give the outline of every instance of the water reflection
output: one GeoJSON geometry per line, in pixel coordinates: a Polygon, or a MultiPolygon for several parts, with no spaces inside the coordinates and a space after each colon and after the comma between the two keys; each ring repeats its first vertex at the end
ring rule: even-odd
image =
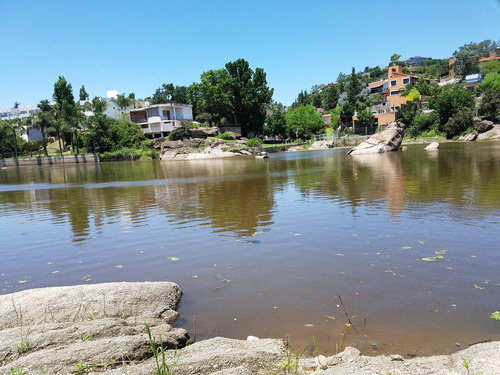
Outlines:
{"type": "Polygon", "coordinates": [[[68,219],[76,242],[89,238],[91,227],[102,228],[106,219],[117,215],[129,226],[145,225],[152,212],[161,211],[181,227],[194,220],[208,224],[217,232],[229,232],[239,236],[251,236],[259,227],[272,225],[275,208],[275,195],[289,188],[296,188],[304,199],[317,198],[348,204],[354,216],[359,206],[380,206],[384,201],[391,216],[398,217],[408,206],[433,202],[448,203],[459,209],[480,206],[482,210],[500,206],[497,187],[500,183],[500,148],[498,143],[488,143],[477,147],[450,144],[433,153],[425,152],[422,146],[411,147],[407,152],[377,155],[363,155],[349,157],[343,152],[323,152],[274,155],[267,162],[250,158],[231,160],[223,159],[170,163],[147,162],[137,163],[90,164],[86,165],[9,168],[0,172],[0,212],[4,215],[22,214],[39,215],[41,210],[49,210],[55,223],[68,219]]]}

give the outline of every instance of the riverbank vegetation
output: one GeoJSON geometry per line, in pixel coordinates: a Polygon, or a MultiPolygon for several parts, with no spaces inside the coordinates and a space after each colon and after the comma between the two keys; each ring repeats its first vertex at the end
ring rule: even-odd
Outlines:
{"type": "MultiPolygon", "coordinates": [[[[449,72],[449,59],[430,59],[412,67],[407,61],[400,61],[401,55],[392,54],[388,66],[401,65],[404,73],[418,77],[418,81],[408,85],[402,93],[407,98],[407,104],[402,106],[398,114],[399,120],[407,126],[406,135],[412,138],[422,138],[440,136],[453,139],[474,129],[473,115],[486,116],[498,116],[500,111],[500,61],[494,60],[483,63],[477,61],[482,57],[486,57],[499,46],[495,42],[487,40],[479,43],[470,43],[460,47],[453,54],[455,59],[454,68],[457,75],[461,80],[458,84],[439,86],[438,79],[449,72]],[[475,73],[481,73],[484,81],[471,93],[462,84],[466,76],[475,73]]],[[[383,100],[382,94],[370,94],[369,83],[387,79],[387,68],[367,67],[357,73],[354,66],[350,75],[340,73],[335,83],[313,85],[310,90],[301,91],[292,105],[293,109],[309,105],[323,108],[326,114],[331,114],[331,129],[352,127],[353,114],[357,116],[356,127],[373,127],[376,121],[372,113],[383,100]]],[[[287,133],[281,128],[277,128],[272,121],[267,121],[270,134],[287,133]]]]}
{"type": "MultiPolygon", "coordinates": [[[[290,142],[297,140],[305,141],[325,132],[323,114],[329,118],[329,132],[340,128],[343,135],[355,135],[358,128],[371,129],[370,133],[376,131],[377,120],[374,116],[374,107],[382,103],[382,95],[371,92],[368,83],[387,78],[387,68],[367,67],[357,73],[354,66],[350,75],[340,73],[334,83],[313,85],[310,91],[301,91],[292,105],[288,108],[272,100],[273,89],[268,87],[266,74],[262,68],[252,69],[245,59],[226,63],[224,68],[202,72],[200,81],[185,87],[164,82],[147,100],[152,104],[171,102],[192,104],[193,118],[203,126],[240,125],[243,137],[267,136],[272,139],[290,142]],[[357,126],[352,126],[355,117],[357,126]],[[266,117],[266,108],[270,115],[266,117]]],[[[38,105],[39,111],[25,122],[19,119],[0,120],[0,155],[4,157],[97,153],[102,160],[116,160],[158,157],[158,151],[154,151],[139,125],[129,122],[125,118],[117,119],[105,117],[106,102],[97,97],[91,100],[84,86],[79,89],[79,102],[74,98],[72,85],[61,75],[54,85],[53,98],[55,104],[51,105],[48,100],[41,100],[38,105]],[[42,141],[24,141],[20,134],[28,129],[40,129],[42,141]]],[[[479,43],[470,43],[460,47],[454,53],[456,74],[463,80],[467,74],[482,73],[483,82],[471,93],[462,84],[439,86],[436,80],[449,71],[449,59],[429,59],[414,67],[406,61],[400,61],[401,55],[392,54],[388,66],[401,65],[404,73],[418,77],[417,82],[408,84],[402,93],[408,101],[398,112],[399,120],[407,126],[406,136],[411,138],[442,137],[453,139],[474,129],[473,116],[498,116],[500,112],[500,63],[497,59],[479,64],[478,60],[498,48],[497,43],[487,40],[479,43]]],[[[112,99],[119,108],[126,108],[135,102],[135,95],[131,93],[112,99]]],[[[188,135],[184,126],[172,132],[170,139],[183,139],[188,135]]]]}

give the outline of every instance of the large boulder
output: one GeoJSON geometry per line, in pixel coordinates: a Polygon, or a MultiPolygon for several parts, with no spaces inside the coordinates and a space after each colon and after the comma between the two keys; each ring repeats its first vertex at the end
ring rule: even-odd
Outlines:
{"type": "Polygon", "coordinates": [[[367,140],[363,142],[349,151],[348,154],[353,155],[369,154],[390,152],[391,151],[397,151],[402,144],[405,126],[402,122],[393,122],[383,130],[383,131],[372,136],[367,140]]]}
{"type": "Polygon", "coordinates": [[[427,150],[438,150],[440,146],[441,145],[437,142],[433,142],[431,143],[427,146],[424,148],[427,150]]]}
{"type": "Polygon", "coordinates": [[[157,343],[169,349],[182,348],[188,343],[189,337],[185,329],[171,327],[179,315],[177,309],[182,293],[176,284],[168,282],[156,282],[154,283],[114,283],[33,289],[0,296],[0,359],[0,374],[7,374],[11,368],[23,369],[23,373],[36,374],[50,369],[50,374],[65,374],[74,373],[78,366],[91,372],[100,370],[104,367],[116,367],[124,361],[139,361],[153,356],[146,327],[147,322],[157,343]]]}
{"type": "Polygon", "coordinates": [[[217,136],[219,133],[219,129],[216,127],[212,128],[193,128],[189,129],[189,137],[192,138],[205,138],[217,136]]]}

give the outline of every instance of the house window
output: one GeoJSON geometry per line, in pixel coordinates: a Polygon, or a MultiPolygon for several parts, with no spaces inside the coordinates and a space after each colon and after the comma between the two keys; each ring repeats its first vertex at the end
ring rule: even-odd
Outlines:
{"type": "Polygon", "coordinates": [[[403,81],[403,85],[408,85],[406,84],[410,83],[410,78],[404,78],[403,81]]]}
{"type": "Polygon", "coordinates": [[[391,91],[390,95],[392,96],[393,95],[399,95],[400,94],[400,90],[395,90],[397,91],[391,91]]]}
{"type": "Polygon", "coordinates": [[[395,80],[393,80],[390,82],[391,86],[392,87],[397,85],[397,81],[395,80]]]}

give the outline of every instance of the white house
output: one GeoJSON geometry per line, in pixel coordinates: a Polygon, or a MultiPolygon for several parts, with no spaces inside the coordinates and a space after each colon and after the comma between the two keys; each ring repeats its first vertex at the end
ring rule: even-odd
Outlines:
{"type": "Polygon", "coordinates": [[[139,124],[142,128],[145,134],[153,138],[166,136],[169,133],[181,125],[181,121],[193,121],[192,104],[182,104],[170,103],[168,104],[162,104],[152,105],[147,107],[130,110],[130,121],[139,124]]]}
{"type": "MultiPolygon", "coordinates": [[[[123,109],[118,106],[114,100],[116,99],[119,92],[116,90],[107,90],[106,94],[106,98],[101,97],[100,100],[106,102],[106,108],[104,114],[107,118],[121,119],[124,113],[125,118],[127,119],[129,111],[134,108],[134,103],[132,103],[127,107],[123,109]]],[[[84,111],[84,115],[88,117],[93,115],[93,111],[88,111],[84,111]]],[[[80,101],[80,105],[84,106],[86,102],[92,102],[89,100],[80,101]]]]}

